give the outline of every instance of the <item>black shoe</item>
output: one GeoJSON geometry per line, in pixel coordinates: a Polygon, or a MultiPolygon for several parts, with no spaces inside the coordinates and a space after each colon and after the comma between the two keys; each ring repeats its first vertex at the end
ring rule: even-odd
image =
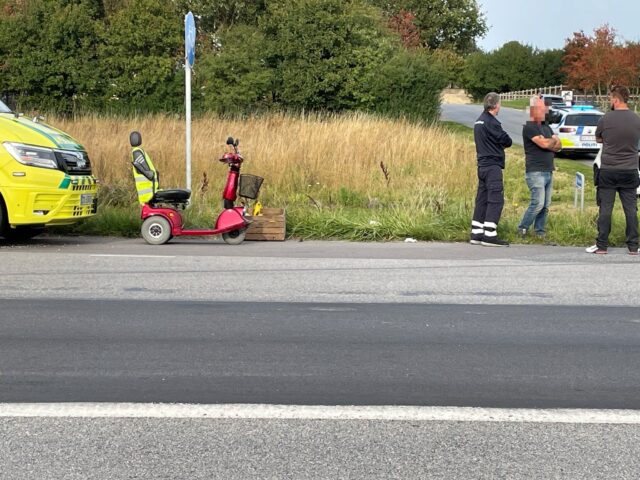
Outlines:
{"type": "Polygon", "coordinates": [[[481,242],[481,245],[485,246],[494,247],[508,247],[509,243],[497,237],[498,236],[490,237],[484,236],[481,242]]]}
{"type": "Polygon", "coordinates": [[[481,245],[483,239],[483,235],[481,234],[472,234],[470,238],[470,244],[475,245],[481,245]]]}

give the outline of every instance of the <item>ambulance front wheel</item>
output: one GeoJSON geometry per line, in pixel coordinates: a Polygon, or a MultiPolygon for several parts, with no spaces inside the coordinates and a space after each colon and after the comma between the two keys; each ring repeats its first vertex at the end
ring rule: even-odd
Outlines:
{"type": "Polygon", "coordinates": [[[141,230],[142,235],[146,242],[152,245],[161,245],[166,243],[172,238],[171,231],[171,226],[168,220],[163,217],[155,215],[148,218],[144,221],[141,230]]]}

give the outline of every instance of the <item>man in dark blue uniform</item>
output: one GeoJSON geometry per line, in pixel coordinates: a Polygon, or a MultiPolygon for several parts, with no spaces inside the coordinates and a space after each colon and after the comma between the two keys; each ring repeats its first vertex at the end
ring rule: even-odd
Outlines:
{"type": "Polygon", "coordinates": [[[497,237],[497,228],[504,204],[503,183],[503,170],[505,166],[505,154],[504,150],[512,145],[512,140],[503,129],[501,124],[496,117],[500,110],[500,98],[497,93],[491,92],[484,97],[484,111],[477,120],[474,127],[474,135],[476,147],[479,181],[472,224],[471,244],[489,246],[509,246],[508,242],[497,237]]]}

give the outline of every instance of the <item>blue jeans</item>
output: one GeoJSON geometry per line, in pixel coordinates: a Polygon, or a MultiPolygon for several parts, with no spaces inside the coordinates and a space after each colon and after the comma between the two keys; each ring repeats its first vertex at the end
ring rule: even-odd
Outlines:
{"type": "Polygon", "coordinates": [[[551,203],[553,176],[553,172],[526,172],[525,177],[527,185],[531,193],[531,199],[530,204],[523,217],[518,228],[522,230],[527,230],[533,223],[536,235],[544,235],[545,231],[545,227],[548,215],[548,208],[551,203]]]}

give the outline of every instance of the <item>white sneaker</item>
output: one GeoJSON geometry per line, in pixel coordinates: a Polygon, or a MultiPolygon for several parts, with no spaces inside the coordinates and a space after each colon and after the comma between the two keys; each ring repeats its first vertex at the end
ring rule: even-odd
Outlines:
{"type": "Polygon", "coordinates": [[[585,251],[586,253],[595,254],[607,254],[607,251],[608,250],[599,248],[597,245],[593,245],[591,246],[586,248],[585,251]]]}

